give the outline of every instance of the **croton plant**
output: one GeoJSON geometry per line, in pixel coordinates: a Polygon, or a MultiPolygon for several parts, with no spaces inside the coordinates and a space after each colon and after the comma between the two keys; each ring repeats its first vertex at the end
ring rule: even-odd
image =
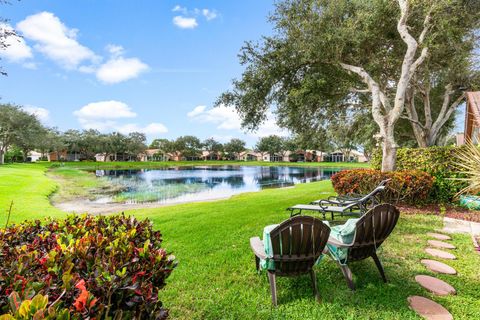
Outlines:
{"type": "Polygon", "coordinates": [[[162,238],[160,232],[153,230],[150,220],[140,220],[122,215],[108,216],[74,215],[62,220],[29,221],[0,230],[0,320],[12,319],[165,319],[169,315],[159,299],[159,292],[165,285],[165,281],[176,266],[176,258],[161,247],[162,238]]]}

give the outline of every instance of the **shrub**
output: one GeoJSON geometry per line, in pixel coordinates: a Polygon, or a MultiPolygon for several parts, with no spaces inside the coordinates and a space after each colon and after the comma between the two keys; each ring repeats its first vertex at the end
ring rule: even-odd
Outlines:
{"type": "Polygon", "coordinates": [[[384,194],[384,200],[390,202],[403,202],[411,204],[415,204],[427,202],[431,193],[434,180],[428,173],[417,170],[409,170],[389,172],[381,172],[380,170],[368,169],[354,169],[350,170],[344,170],[334,174],[331,178],[333,186],[336,192],[341,195],[353,193],[366,194],[370,193],[381,181],[389,178],[393,179],[387,185],[384,194]]]}
{"type": "MultiPolygon", "coordinates": [[[[463,182],[455,179],[462,176],[459,172],[457,155],[465,150],[465,146],[457,147],[449,146],[439,147],[420,148],[401,148],[397,149],[397,155],[396,164],[397,170],[420,170],[428,173],[435,178],[431,196],[436,202],[447,202],[452,201],[457,192],[465,186],[463,182]]],[[[371,164],[374,169],[380,169],[382,158],[381,150],[376,150],[373,155],[371,160],[371,164]]]]}
{"type": "Polygon", "coordinates": [[[85,215],[86,216],[70,216],[63,220],[32,221],[12,226],[0,232],[0,313],[5,313],[0,319],[81,319],[87,318],[104,319],[164,319],[169,315],[158,296],[159,292],[165,285],[165,280],[173,270],[176,264],[174,256],[167,253],[161,246],[162,239],[160,231],[154,231],[149,220],[139,221],[134,218],[122,215],[105,217],[85,215]]]}

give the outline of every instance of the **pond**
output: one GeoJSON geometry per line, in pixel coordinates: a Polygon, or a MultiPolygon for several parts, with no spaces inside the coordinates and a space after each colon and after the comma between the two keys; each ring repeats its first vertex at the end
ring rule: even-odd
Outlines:
{"type": "Polygon", "coordinates": [[[153,203],[168,204],[219,199],[229,197],[236,194],[247,192],[257,191],[268,188],[280,188],[292,186],[298,183],[303,183],[329,179],[333,173],[343,170],[339,168],[291,167],[283,166],[197,166],[185,167],[170,167],[162,169],[118,170],[96,170],[95,174],[100,179],[107,179],[111,184],[116,185],[119,191],[112,195],[101,195],[93,202],[106,204],[115,202],[129,204],[142,203],[153,203]]]}

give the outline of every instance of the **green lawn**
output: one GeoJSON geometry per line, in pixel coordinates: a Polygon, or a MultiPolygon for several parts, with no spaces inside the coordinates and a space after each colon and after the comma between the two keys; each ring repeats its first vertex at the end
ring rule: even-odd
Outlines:
{"type": "MultiPolygon", "coordinates": [[[[317,269],[318,284],[322,298],[322,303],[315,303],[308,277],[278,279],[279,308],[271,308],[269,286],[265,274],[259,275],[254,271],[254,262],[248,241],[251,236],[260,236],[264,225],[280,222],[288,217],[285,208],[292,204],[309,202],[314,199],[326,197],[334,192],[329,181],[298,185],[293,188],[273,189],[239,195],[227,200],[171,206],[153,209],[136,210],[129,212],[140,218],[149,217],[161,231],[165,238],[164,246],[178,257],[179,264],[161,294],[161,299],[170,310],[172,319],[400,319],[420,319],[408,307],[406,299],[409,295],[417,294],[432,297],[413,281],[416,274],[428,273],[420,262],[427,239],[426,233],[442,226],[441,218],[433,215],[402,216],[397,227],[379,252],[391,283],[383,284],[372,260],[355,263],[352,269],[356,277],[357,289],[355,293],[350,292],[339,270],[331,260],[326,258],[317,269]]],[[[15,201],[14,220],[63,214],[50,205],[47,196],[57,186],[45,174],[47,165],[16,165],[0,167],[0,205],[3,213],[11,198],[15,201]]],[[[456,319],[480,319],[480,276],[478,270],[480,255],[474,253],[470,238],[465,235],[455,235],[453,241],[457,248],[455,253],[459,259],[448,263],[457,269],[459,274],[455,276],[439,276],[455,286],[458,296],[432,298],[448,308],[456,319]]],[[[63,175],[71,174],[75,178],[77,174],[67,171],[63,175]]]]}
{"type": "Polygon", "coordinates": [[[4,226],[6,213],[11,201],[13,200],[13,211],[11,220],[15,221],[19,221],[30,218],[39,218],[47,215],[58,216],[64,214],[50,205],[49,196],[57,189],[57,183],[46,177],[47,168],[45,165],[29,164],[14,164],[12,165],[4,165],[0,166],[0,226],[4,226]]]}
{"type": "MultiPolygon", "coordinates": [[[[414,282],[414,275],[427,272],[419,260],[426,257],[423,250],[427,241],[426,233],[442,226],[440,216],[402,216],[397,227],[380,252],[390,283],[384,285],[372,260],[352,264],[358,288],[355,294],[349,291],[340,271],[330,259],[325,259],[317,269],[319,287],[323,299],[321,304],[315,302],[308,277],[292,278],[282,278],[278,279],[279,306],[276,310],[271,307],[269,287],[265,274],[259,275],[255,272],[253,256],[249,247],[249,237],[261,235],[264,225],[280,222],[288,217],[285,208],[290,205],[328,196],[332,191],[329,181],[299,185],[292,189],[276,189],[236,196],[229,200],[206,203],[196,203],[156,209],[140,210],[132,212],[138,217],[150,217],[165,236],[165,247],[178,257],[179,263],[162,294],[162,299],[171,312],[172,318],[197,319],[420,319],[408,308],[407,297],[414,294],[430,296],[414,282]]],[[[464,235],[454,235],[454,241],[459,261],[448,262],[460,272],[457,276],[440,276],[458,289],[458,296],[434,298],[448,308],[457,319],[480,319],[480,276],[478,272],[480,256],[474,252],[470,237],[464,235]]]]}

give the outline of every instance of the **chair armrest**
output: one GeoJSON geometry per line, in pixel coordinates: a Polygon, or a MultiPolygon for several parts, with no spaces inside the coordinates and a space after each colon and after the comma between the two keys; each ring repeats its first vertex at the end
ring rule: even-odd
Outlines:
{"type": "Polygon", "coordinates": [[[256,256],[261,259],[266,259],[267,257],[265,253],[265,251],[263,243],[260,239],[259,237],[252,237],[254,238],[250,238],[250,245],[255,255],[256,256]]]}
{"type": "Polygon", "coordinates": [[[328,242],[328,244],[334,245],[336,247],[341,247],[346,248],[344,247],[349,247],[352,245],[349,245],[345,244],[338,240],[332,237],[329,237],[328,242]]]}

